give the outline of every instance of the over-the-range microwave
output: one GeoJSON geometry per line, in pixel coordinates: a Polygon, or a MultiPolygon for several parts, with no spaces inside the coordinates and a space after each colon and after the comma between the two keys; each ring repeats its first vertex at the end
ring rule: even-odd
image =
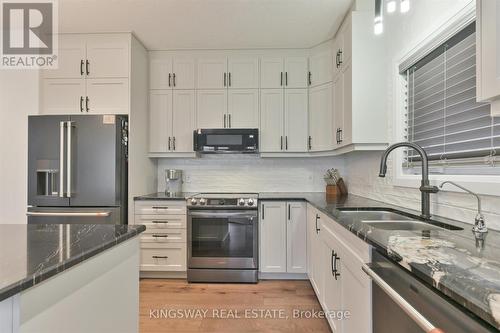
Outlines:
{"type": "Polygon", "coordinates": [[[196,129],[193,135],[194,151],[200,153],[258,153],[258,129],[196,129]]]}

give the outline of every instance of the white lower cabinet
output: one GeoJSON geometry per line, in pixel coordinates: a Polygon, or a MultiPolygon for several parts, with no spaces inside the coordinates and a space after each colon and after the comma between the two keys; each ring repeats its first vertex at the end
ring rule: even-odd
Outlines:
{"type": "Polygon", "coordinates": [[[327,315],[328,321],[333,332],[354,333],[367,333],[372,332],[371,297],[371,280],[361,269],[362,264],[370,261],[370,246],[358,238],[343,227],[313,207],[309,205],[307,210],[308,216],[308,253],[309,259],[308,274],[319,301],[327,315]]]}
{"type": "Polygon", "coordinates": [[[262,201],[260,207],[259,236],[259,253],[260,271],[266,273],[307,273],[306,224],[306,203],[301,201],[281,202],[283,201],[262,201]]]}
{"type": "Polygon", "coordinates": [[[146,226],[146,231],[141,234],[141,271],[152,272],[185,272],[187,267],[187,218],[185,201],[135,201],[135,224],[142,224],[146,226]]]}

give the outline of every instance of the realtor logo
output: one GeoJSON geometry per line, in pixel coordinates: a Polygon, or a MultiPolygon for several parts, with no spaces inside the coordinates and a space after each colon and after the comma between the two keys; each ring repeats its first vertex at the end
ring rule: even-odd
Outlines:
{"type": "Polygon", "coordinates": [[[56,51],[57,41],[56,29],[57,25],[57,15],[56,0],[32,0],[28,2],[20,0],[0,0],[2,22],[1,27],[2,47],[0,68],[56,68],[57,64],[57,56],[54,51],[56,51]]]}

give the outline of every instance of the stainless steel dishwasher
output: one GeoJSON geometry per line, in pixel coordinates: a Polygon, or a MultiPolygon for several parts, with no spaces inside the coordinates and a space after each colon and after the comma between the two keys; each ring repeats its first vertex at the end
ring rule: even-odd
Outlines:
{"type": "Polygon", "coordinates": [[[372,262],[370,266],[364,265],[363,269],[372,279],[373,333],[380,333],[394,332],[417,333],[439,332],[437,328],[446,333],[466,333],[499,332],[483,323],[479,319],[475,319],[472,315],[461,309],[418,280],[399,266],[386,258],[373,249],[372,256],[372,262]]]}

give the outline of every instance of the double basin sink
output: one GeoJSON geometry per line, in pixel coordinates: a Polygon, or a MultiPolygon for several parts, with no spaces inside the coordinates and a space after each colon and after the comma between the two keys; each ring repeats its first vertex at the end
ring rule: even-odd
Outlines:
{"type": "Polygon", "coordinates": [[[437,221],[431,220],[425,220],[417,216],[402,212],[394,209],[384,208],[363,208],[357,207],[355,208],[343,207],[337,209],[345,216],[350,216],[354,219],[361,221],[364,224],[376,229],[389,230],[422,231],[443,230],[463,230],[463,228],[437,221]]]}

